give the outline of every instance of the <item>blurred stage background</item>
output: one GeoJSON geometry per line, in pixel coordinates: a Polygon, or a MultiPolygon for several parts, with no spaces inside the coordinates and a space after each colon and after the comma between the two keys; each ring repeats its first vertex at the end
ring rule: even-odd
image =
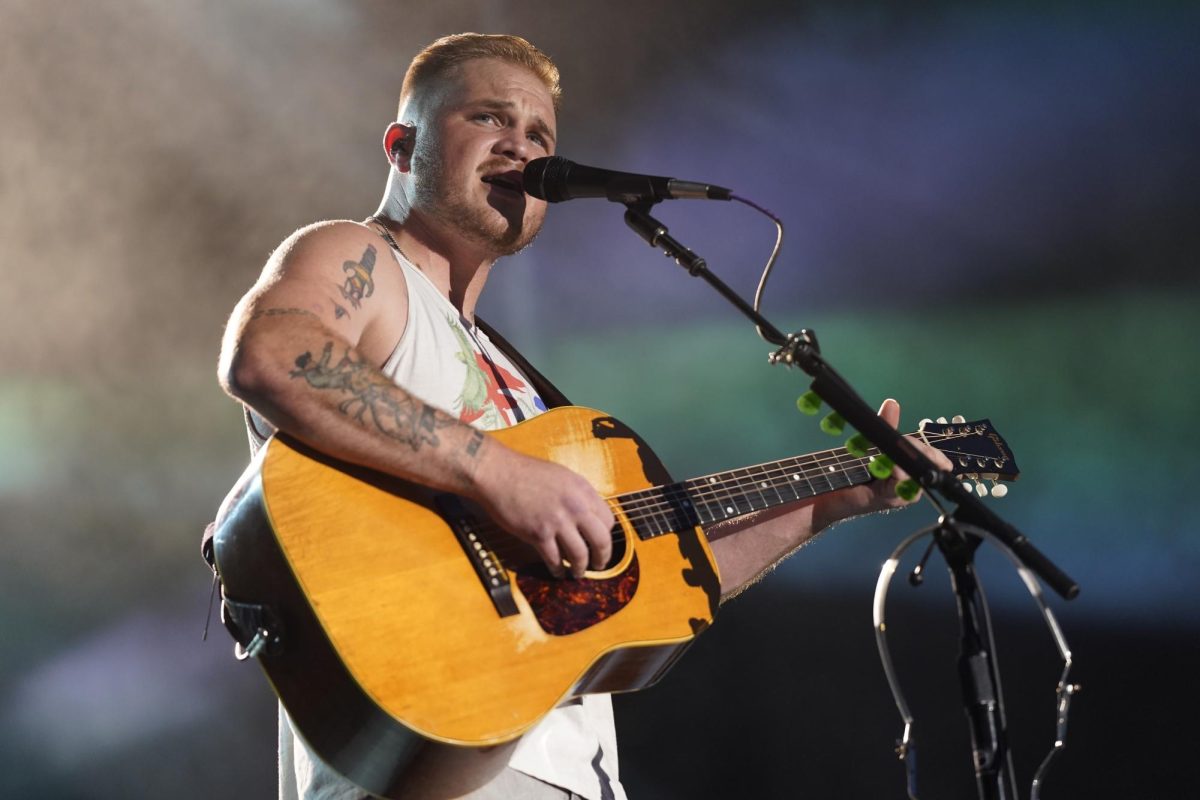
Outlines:
{"type": "MultiPolygon", "coordinates": [[[[924,416],[990,417],[1013,446],[1024,476],[996,506],[1084,587],[1077,602],[1051,600],[1077,657],[1078,696],[1068,745],[1043,797],[1174,797],[1192,793],[1200,613],[1195,586],[1200,547],[1188,464],[1195,450],[1200,233],[1200,55],[1196,7],[1180,4],[859,4],[696,1],[555,4],[453,0],[435,3],[254,0],[223,4],[125,0],[0,0],[0,239],[4,381],[0,382],[0,796],[17,798],[270,797],[274,790],[274,702],[256,666],[236,663],[220,625],[201,643],[210,576],[198,556],[199,533],[247,458],[238,409],[218,391],[213,372],[223,321],[272,248],[296,227],[321,218],[363,218],[375,209],[386,170],[379,142],[409,57],[437,35],[464,30],[521,32],[558,60],[565,82],[559,153],[582,163],[711,181],[752,197],[784,217],[789,233],[764,309],[782,328],[815,328],[829,358],[872,402],[899,397],[908,427],[924,416]]],[[[869,611],[877,568],[902,536],[932,520],[925,507],[835,528],[733,604],[660,687],[617,700],[623,776],[632,797],[903,797],[902,773],[890,752],[900,728],[874,649],[869,611]]],[[[681,478],[832,445],[793,405],[802,377],[765,364],[767,348],[727,305],[626,231],[617,207],[591,200],[554,207],[541,241],[497,270],[483,311],[578,402],[607,410],[640,431],[681,478]]],[[[890,628],[917,721],[924,798],[975,796],[954,668],[956,630],[947,582],[937,568],[922,590],[895,584],[890,628]]],[[[1021,794],[1052,738],[1056,656],[1031,602],[993,552],[980,559],[996,613],[1021,794]]],[[[658,215],[737,289],[751,293],[773,230],[743,206],[676,203],[658,215]]]]}

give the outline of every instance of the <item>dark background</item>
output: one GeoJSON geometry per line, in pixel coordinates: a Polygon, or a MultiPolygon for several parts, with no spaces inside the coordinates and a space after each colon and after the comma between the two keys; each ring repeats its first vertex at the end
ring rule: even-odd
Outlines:
{"type": "MultiPolygon", "coordinates": [[[[266,797],[274,792],[274,699],[256,667],[235,662],[222,629],[201,643],[209,576],[198,556],[198,535],[247,458],[237,407],[216,388],[214,363],[224,319],[274,246],[295,228],[321,218],[362,218],[375,209],[386,170],[379,143],[409,58],[434,37],[463,30],[522,33],[558,60],[567,94],[559,125],[561,154],[583,163],[718,182],[775,210],[789,229],[764,308],[780,327],[817,329],[827,356],[871,402],[898,396],[910,427],[923,416],[989,417],[1011,443],[1024,473],[1007,498],[991,502],[1084,586],[1078,601],[1050,600],[1074,652],[1079,683],[1066,752],[1048,778],[1044,798],[1191,796],[1200,607],[1194,586],[1200,552],[1191,481],[1196,446],[1200,141],[1198,13],[1191,4],[970,4],[687,2],[577,4],[248,0],[232,3],[0,0],[0,366],[0,527],[0,797],[266,797]]],[[[835,528],[732,604],[661,686],[617,700],[622,776],[632,797],[903,797],[902,771],[890,752],[900,729],[871,635],[871,598],[879,566],[902,537],[933,520],[925,506],[835,528]]],[[[792,405],[803,377],[765,366],[766,348],[728,306],[627,232],[616,208],[596,200],[555,207],[537,245],[498,267],[482,311],[578,402],[613,412],[648,439],[679,478],[832,446],[792,405]]],[[[953,602],[937,558],[923,589],[896,580],[888,617],[895,658],[917,719],[923,798],[973,797],[967,733],[958,703],[953,602]]],[[[1052,737],[1057,655],[1032,603],[998,554],[988,549],[980,561],[994,609],[1022,796],[1052,737]]],[[[771,245],[771,226],[740,205],[673,203],[658,215],[738,290],[750,293],[771,245]]]]}

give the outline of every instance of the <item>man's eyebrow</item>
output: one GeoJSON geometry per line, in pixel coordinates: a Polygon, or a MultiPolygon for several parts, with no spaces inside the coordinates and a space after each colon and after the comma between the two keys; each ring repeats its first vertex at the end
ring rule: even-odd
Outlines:
{"type": "MultiPolygon", "coordinates": [[[[516,108],[516,104],[511,101],[494,98],[490,98],[481,100],[474,104],[478,107],[487,109],[498,110],[511,111],[516,108]]],[[[540,115],[534,114],[533,119],[535,129],[547,138],[552,142],[556,142],[556,137],[554,132],[540,115]]]]}

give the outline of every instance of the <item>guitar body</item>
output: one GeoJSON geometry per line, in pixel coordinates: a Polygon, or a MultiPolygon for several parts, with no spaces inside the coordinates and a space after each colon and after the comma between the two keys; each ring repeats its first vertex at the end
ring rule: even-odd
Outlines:
{"type": "MultiPolygon", "coordinates": [[[[580,580],[552,580],[533,552],[467,509],[467,528],[451,523],[444,497],[416,485],[334,461],[281,435],[269,440],[221,509],[214,548],[226,598],[267,608],[277,623],[280,642],[258,655],[260,663],[300,733],[322,759],[372,793],[388,796],[397,792],[415,755],[433,744],[482,747],[514,741],[562,701],[581,694],[635,690],[654,683],[713,618],[720,594],[716,566],[699,527],[643,540],[618,506],[614,506],[626,540],[613,564],[580,580]],[[493,558],[481,567],[469,555],[474,550],[493,558]]],[[[493,435],[513,449],[569,467],[584,476],[605,498],[668,482],[665,470],[643,441],[621,423],[595,410],[564,406],[493,435]]]]}

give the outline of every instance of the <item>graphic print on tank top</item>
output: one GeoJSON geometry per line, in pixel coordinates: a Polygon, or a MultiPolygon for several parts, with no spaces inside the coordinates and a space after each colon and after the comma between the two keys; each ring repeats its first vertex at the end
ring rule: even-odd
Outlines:
{"type": "Polygon", "coordinates": [[[481,419],[483,428],[491,430],[516,424],[546,410],[544,402],[520,377],[489,358],[472,344],[461,324],[448,314],[446,320],[459,342],[459,352],[454,356],[466,369],[463,387],[452,407],[461,422],[471,424],[481,419]]]}

